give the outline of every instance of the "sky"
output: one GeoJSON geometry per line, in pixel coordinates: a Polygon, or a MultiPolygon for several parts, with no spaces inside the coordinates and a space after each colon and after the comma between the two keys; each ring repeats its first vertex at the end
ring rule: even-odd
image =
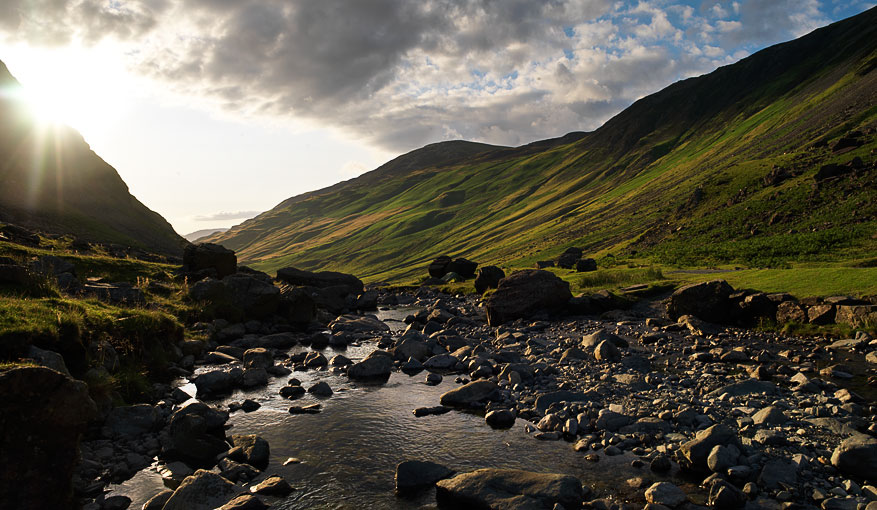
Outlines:
{"type": "Polygon", "coordinates": [[[284,199],[355,177],[403,153],[433,142],[462,139],[512,146],[597,127],[636,100],[681,79],[704,74],[779,42],[788,40],[875,6],[872,0],[650,0],[634,1],[584,0],[3,0],[0,4],[0,58],[24,86],[35,111],[46,120],[66,123],[79,130],[95,152],[116,168],[134,196],[167,219],[179,233],[233,225],[275,206],[284,199]]]}

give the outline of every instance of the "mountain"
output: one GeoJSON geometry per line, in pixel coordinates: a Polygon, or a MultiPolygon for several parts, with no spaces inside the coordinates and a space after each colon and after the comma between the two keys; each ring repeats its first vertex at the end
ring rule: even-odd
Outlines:
{"type": "Polygon", "coordinates": [[[573,244],[596,256],[631,256],[671,264],[701,265],[725,262],[767,267],[792,261],[853,259],[877,256],[877,194],[874,151],[877,146],[877,8],[776,46],[703,76],[684,80],[641,99],[596,130],[514,148],[477,145],[466,142],[443,142],[410,152],[367,174],[322,190],[293,197],[258,216],[208,239],[236,250],[241,261],[267,271],[286,266],[350,271],[369,280],[401,279],[424,275],[426,264],[437,255],[465,256],[479,262],[524,265],[556,255],[573,244]]]}
{"type": "Polygon", "coordinates": [[[115,170],[92,151],[79,133],[68,127],[59,125],[43,126],[19,99],[21,86],[9,72],[4,63],[0,62],[0,171],[0,222],[7,222],[51,233],[71,234],[88,241],[125,245],[171,255],[181,255],[185,242],[164,218],[146,207],[130,194],[127,186],[115,170]]]}
{"type": "Polygon", "coordinates": [[[210,229],[203,229],[192,232],[183,236],[186,240],[193,243],[197,241],[202,238],[218,233],[226,232],[229,228],[212,228],[210,229]]]}

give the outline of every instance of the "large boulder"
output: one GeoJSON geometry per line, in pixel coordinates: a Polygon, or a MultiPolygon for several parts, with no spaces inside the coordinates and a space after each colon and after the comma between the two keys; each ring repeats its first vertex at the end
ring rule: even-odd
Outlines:
{"type": "Polygon", "coordinates": [[[493,288],[493,289],[497,288],[500,280],[506,276],[503,270],[496,266],[488,265],[490,266],[484,266],[479,269],[474,284],[476,292],[482,294],[487,290],[493,288]]]}
{"type": "Polygon", "coordinates": [[[168,428],[169,440],[166,453],[169,458],[178,458],[193,466],[210,467],[215,464],[217,455],[227,450],[229,446],[225,440],[224,425],[228,418],[228,414],[216,410],[200,402],[193,402],[174,412],[171,416],[168,428]]]}
{"type": "Polygon", "coordinates": [[[344,287],[348,294],[357,296],[363,292],[364,288],[362,281],[353,275],[337,272],[326,271],[320,272],[311,272],[290,267],[277,270],[277,279],[291,285],[321,288],[336,287],[344,287]]]}
{"type": "Polygon", "coordinates": [[[360,334],[366,335],[377,334],[390,331],[389,326],[372,315],[359,316],[353,315],[343,315],[338,317],[329,324],[329,328],[333,333],[360,334]]]}
{"type": "Polygon", "coordinates": [[[281,285],[281,298],[277,313],[284,317],[290,322],[296,325],[302,326],[306,325],[315,319],[317,312],[316,300],[303,288],[297,287],[290,285],[281,285]]]}
{"type": "Polygon", "coordinates": [[[693,315],[705,321],[724,323],[731,320],[735,311],[729,299],[734,290],[725,280],[714,280],[712,281],[688,285],[676,290],[670,297],[667,307],[667,312],[671,319],[675,320],[684,315],[693,315]]]}
{"type": "Polygon", "coordinates": [[[78,442],[88,423],[97,416],[97,407],[90,397],[86,384],[44,367],[20,367],[0,372],[0,442],[0,494],[4,495],[0,507],[21,509],[75,508],[72,478],[79,451],[78,442]]]}
{"type": "Polygon", "coordinates": [[[877,439],[872,437],[860,434],[856,434],[842,442],[835,450],[832,455],[831,460],[832,464],[839,470],[847,475],[856,476],[865,476],[866,473],[877,474],[877,439]]]}
{"type": "Polygon", "coordinates": [[[441,278],[448,272],[447,269],[448,264],[453,260],[447,256],[440,256],[428,265],[428,272],[431,278],[441,278]]]}
{"type": "Polygon", "coordinates": [[[267,348],[252,348],[244,352],[243,361],[244,367],[249,368],[262,368],[267,369],[275,365],[272,353],[267,348]]]}
{"type": "Polygon", "coordinates": [[[708,462],[708,458],[712,450],[716,446],[724,446],[733,445],[737,448],[740,443],[736,432],[727,426],[722,424],[718,424],[710,427],[697,433],[694,439],[682,444],[677,453],[677,455],[680,465],[694,471],[706,472],[709,471],[708,462]]]}
{"type": "Polygon", "coordinates": [[[558,474],[538,473],[519,470],[487,468],[461,474],[452,478],[441,480],[436,483],[436,498],[440,506],[445,505],[455,508],[476,508],[481,509],[542,508],[549,509],[558,504],[567,509],[581,508],[583,490],[581,482],[573,476],[558,474]]]}
{"type": "Polygon", "coordinates": [[[412,358],[421,361],[425,359],[429,353],[429,348],[427,343],[417,338],[409,337],[404,339],[397,344],[393,350],[394,359],[402,361],[406,361],[412,358]]]}
{"type": "Polygon", "coordinates": [[[446,478],[452,475],[454,471],[442,465],[426,461],[406,460],[396,466],[395,481],[396,491],[402,493],[432,486],[438,481],[446,478]]]}
{"type": "Polygon", "coordinates": [[[239,462],[243,462],[259,469],[265,469],[269,463],[270,457],[270,450],[269,443],[258,435],[233,435],[231,438],[234,448],[229,451],[228,457],[232,460],[239,462]]]}
{"type": "Polygon", "coordinates": [[[808,320],[806,310],[797,301],[783,301],[777,306],[776,315],[777,322],[781,324],[793,323],[806,323],[808,320]]]}
{"type": "Polygon", "coordinates": [[[224,278],[222,282],[228,290],[233,305],[243,311],[245,317],[249,319],[263,319],[272,315],[277,311],[280,303],[280,290],[271,283],[250,275],[236,274],[224,278]]]}
{"type": "Polygon", "coordinates": [[[468,407],[488,400],[498,391],[498,387],[494,382],[487,380],[477,380],[469,383],[449,391],[441,395],[440,399],[440,403],[445,406],[468,407]]]}
{"type": "Polygon", "coordinates": [[[186,478],[174,492],[165,504],[162,510],[212,510],[223,505],[234,497],[239,490],[233,483],[221,476],[212,472],[198,469],[193,475],[186,478]]]}
{"type": "Polygon", "coordinates": [[[867,324],[873,324],[877,323],[877,305],[842,305],[837,307],[835,321],[839,324],[845,324],[855,328],[861,327],[867,324]]]}
{"type": "Polygon", "coordinates": [[[236,272],[237,268],[237,259],[234,252],[216,244],[210,243],[188,244],[184,250],[183,261],[183,265],[185,270],[193,273],[212,269],[216,271],[217,277],[221,279],[236,272]]]}
{"type": "Polygon", "coordinates": [[[571,252],[567,250],[559,256],[556,262],[556,266],[562,268],[567,269],[571,269],[575,267],[577,263],[581,258],[581,250],[578,250],[578,252],[571,252]]]}
{"type": "Polygon", "coordinates": [[[596,261],[592,258],[585,258],[577,261],[575,267],[577,272],[589,272],[597,270],[597,266],[596,261]]]}
{"type": "Polygon", "coordinates": [[[196,395],[198,398],[211,397],[232,392],[241,382],[243,374],[241,369],[237,368],[229,371],[221,370],[216,370],[203,373],[197,376],[194,381],[196,388],[196,395]]]}
{"type": "Polygon", "coordinates": [[[516,319],[528,317],[540,312],[557,312],[563,310],[572,296],[569,289],[569,284],[552,273],[542,270],[522,270],[514,273],[500,281],[497,289],[486,301],[488,323],[493,326],[516,319]]]}
{"type": "Polygon", "coordinates": [[[349,367],[347,373],[349,378],[356,379],[365,379],[388,378],[393,367],[393,355],[387,352],[379,350],[375,350],[360,362],[354,364],[349,367]]]}
{"type": "Polygon", "coordinates": [[[446,267],[446,274],[451,273],[455,273],[466,279],[475,277],[475,273],[478,263],[462,258],[456,258],[449,263],[446,267]]]}

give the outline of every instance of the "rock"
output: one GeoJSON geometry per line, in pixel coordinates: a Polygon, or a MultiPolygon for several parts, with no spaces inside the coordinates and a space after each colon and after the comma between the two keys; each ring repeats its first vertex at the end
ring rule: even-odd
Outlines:
{"type": "Polygon", "coordinates": [[[716,480],[710,487],[708,498],[708,504],[717,510],[735,510],[744,506],[746,502],[746,497],[744,493],[729,483],[723,480],[716,480]]]}
{"type": "Polygon", "coordinates": [[[422,361],[429,355],[429,349],[426,342],[418,339],[409,337],[410,338],[404,338],[393,350],[393,358],[399,360],[408,360],[412,358],[418,361],[422,361]]]}
{"type": "Polygon", "coordinates": [[[53,351],[41,349],[35,346],[29,345],[27,353],[27,358],[32,359],[36,364],[41,365],[59,372],[65,375],[70,376],[68,369],[61,354],[53,351]]]}
{"type": "Polygon", "coordinates": [[[312,272],[300,270],[290,267],[281,269],[277,271],[277,279],[291,285],[313,287],[323,289],[331,287],[343,287],[347,294],[357,296],[363,293],[364,287],[363,282],[353,275],[337,272],[323,271],[325,272],[312,272]]]}
{"type": "Polygon", "coordinates": [[[447,264],[445,268],[446,274],[442,276],[445,276],[450,273],[456,273],[465,279],[469,279],[475,277],[475,272],[478,265],[476,262],[470,261],[464,258],[456,258],[447,264]]]}
{"type": "Polygon", "coordinates": [[[658,482],[649,487],[645,492],[645,498],[648,503],[657,505],[661,505],[672,508],[678,506],[687,501],[687,496],[684,491],[672,483],[666,482],[658,482]]]}
{"type": "Polygon", "coordinates": [[[260,408],[261,404],[251,399],[245,399],[241,405],[241,409],[246,413],[254,412],[260,408]]]}
{"type": "Polygon", "coordinates": [[[218,509],[221,510],[264,510],[270,507],[255,496],[248,494],[243,494],[236,497],[218,509]]]}
{"type": "Polygon", "coordinates": [[[711,450],[707,459],[707,465],[710,471],[717,473],[724,473],[729,468],[738,464],[740,453],[739,449],[732,444],[728,445],[717,445],[711,450]]]}
{"type": "Polygon", "coordinates": [[[427,376],[425,381],[427,385],[433,386],[437,385],[441,383],[443,379],[442,375],[435,373],[429,373],[427,376]]]}
{"type": "Polygon", "coordinates": [[[777,407],[773,406],[769,406],[764,408],[752,415],[753,423],[770,427],[784,424],[787,420],[785,413],[777,407]]]}
{"type": "Polygon", "coordinates": [[[267,478],[257,485],[251,488],[251,491],[257,494],[278,497],[283,497],[289,494],[294,490],[284,478],[275,475],[267,478]]]}
{"type": "Polygon", "coordinates": [[[877,439],[860,434],[856,434],[842,442],[834,451],[831,458],[832,465],[845,474],[853,476],[861,476],[867,473],[877,473],[877,439]]]}
{"type": "Polygon", "coordinates": [[[243,357],[243,363],[245,368],[262,368],[266,369],[272,367],[274,364],[273,354],[268,350],[264,348],[252,348],[244,352],[243,357]]]}
{"type": "Polygon", "coordinates": [[[400,493],[430,487],[440,480],[447,478],[455,472],[442,465],[426,461],[406,460],[397,465],[395,473],[395,483],[396,491],[400,493]]]}
{"type": "Polygon", "coordinates": [[[145,433],[150,432],[159,427],[161,418],[157,409],[151,405],[145,404],[115,407],[108,416],[104,424],[105,435],[112,437],[116,437],[135,438],[145,433]]]}
{"type": "Polygon", "coordinates": [[[90,420],[97,418],[97,407],[89,396],[88,387],[84,382],[72,379],[61,373],[44,367],[18,367],[0,372],[0,447],[0,492],[3,496],[1,506],[18,509],[41,508],[75,508],[73,497],[73,475],[79,452],[79,439],[90,420]]]}
{"type": "Polygon", "coordinates": [[[431,357],[423,363],[424,368],[439,370],[448,370],[454,368],[460,360],[451,354],[440,354],[431,357]]]}
{"type": "MultiPolygon", "coordinates": [[[[220,474],[225,478],[233,482],[248,482],[259,476],[260,471],[251,465],[233,460],[229,457],[225,457],[219,461],[220,474]]],[[[236,458],[240,457],[240,449],[233,449],[228,453],[233,453],[236,458]]]]}
{"type": "Polygon", "coordinates": [[[599,413],[595,425],[598,429],[606,430],[612,432],[618,431],[622,427],[626,425],[631,421],[630,417],[607,409],[602,409],[599,413]]]}
{"type": "Polygon", "coordinates": [[[332,357],[329,361],[329,365],[336,367],[342,367],[349,366],[354,364],[354,362],[345,356],[340,354],[332,357]]]}
{"type": "Polygon", "coordinates": [[[836,311],[833,305],[827,304],[816,304],[808,307],[806,312],[809,323],[820,325],[824,325],[831,324],[835,322],[836,311]]]}
{"type": "Polygon", "coordinates": [[[298,385],[291,385],[283,387],[279,390],[280,395],[285,398],[292,399],[298,398],[302,396],[306,393],[306,390],[302,387],[298,385]]]}
{"type": "Polygon", "coordinates": [[[14,264],[10,264],[0,263],[0,284],[4,284],[16,286],[24,286],[31,280],[25,267],[14,264]]]}
{"type": "Polygon", "coordinates": [[[837,307],[835,321],[839,324],[845,324],[855,328],[877,323],[877,305],[841,305],[837,307]]]}
{"type": "Polygon", "coordinates": [[[487,298],[485,302],[489,326],[495,326],[514,319],[529,317],[540,312],[559,312],[563,310],[572,296],[569,289],[569,284],[550,272],[541,270],[522,270],[500,280],[497,290],[487,298]]]}
{"type": "Polygon", "coordinates": [[[164,506],[173,493],[174,491],[168,489],[160,492],[145,502],[142,507],[142,510],[162,510],[164,506]]]}
{"type": "Polygon", "coordinates": [[[759,484],[771,490],[776,490],[781,489],[785,486],[794,487],[797,483],[797,468],[793,463],[780,459],[774,459],[767,462],[763,468],[758,478],[759,484]]]}
{"type": "Polygon", "coordinates": [[[574,477],[567,475],[539,473],[517,470],[488,468],[461,474],[449,479],[441,480],[436,483],[436,499],[439,505],[448,505],[455,508],[552,508],[556,503],[565,508],[579,508],[583,495],[582,483],[574,477]]]}
{"type": "Polygon", "coordinates": [[[234,252],[216,244],[210,243],[189,244],[184,248],[183,261],[184,270],[192,273],[211,269],[215,270],[217,275],[220,279],[226,276],[233,274],[237,271],[237,260],[234,252]]]}
{"type": "Polygon", "coordinates": [[[257,387],[266,386],[269,381],[267,371],[263,368],[252,368],[244,371],[241,380],[241,386],[246,389],[257,387]]]}
{"type": "Polygon", "coordinates": [[[675,320],[684,315],[693,315],[705,321],[722,323],[731,320],[731,305],[729,298],[734,289],[725,280],[714,280],[712,281],[687,285],[675,291],[670,297],[667,308],[667,312],[671,319],[675,320]]]}
{"type": "Polygon", "coordinates": [[[168,430],[170,442],[167,454],[172,458],[179,458],[194,466],[203,466],[208,467],[214,465],[217,455],[227,450],[229,445],[225,442],[224,425],[228,418],[228,414],[217,411],[202,403],[195,401],[174,412],[169,421],[168,430]]]}
{"type": "Polygon", "coordinates": [[[710,397],[717,397],[726,394],[729,396],[736,397],[748,395],[774,395],[778,393],[778,389],[776,385],[772,383],[764,381],[760,381],[753,379],[749,379],[743,381],[726,385],[707,394],[710,397]]]}
{"type": "Polygon", "coordinates": [[[223,278],[222,282],[229,294],[232,306],[241,310],[245,318],[258,320],[266,318],[277,312],[281,300],[280,296],[281,291],[271,283],[246,274],[236,274],[223,278]]]}
{"type": "Polygon", "coordinates": [[[428,272],[431,278],[442,278],[448,272],[447,267],[450,263],[452,259],[447,256],[440,256],[432,262],[430,264],[428,267],[428,272]]]}
{"type": "Polygon", "coordinates": [[[373,334],[387,332],[391,331],[389,326],[375,317],[370,315],[361,316],[349,315],[341,315],[329,324],[329,328],[333,333],[342,332],[350,334],[373,334]]]}
{"type": "Polygon", "coordinates": [[[506,409],[501,409],[497,410],[489,411],[485,416],[486,423],[493,428],[500,429],[504,429],[512,427],[516,420],[516,416],[513,411],[506,409]]]}
{"type": "Polygon", "coordinates": [[[212,472],[199,469],[191,476],[186,478],[174,492],[164,506],[162,510],[212,510],[225,504],[238,492],[234,484],[221,476],[212,472]]]}
{"type": "Polygon", "coordinates": [[[333,392],[329,385],[325,381],[321,381],[309,387],[307,391],[312,394],[318,397],[327,397],[332,396],[333,392]]]}
{"type": "Polygon", "coordinates": [[[207,397],[229,393],[240,383],[244,373],[239,369],[235,369],[230,371],[218,370],[202,373],[195,378],[194,383],[196,386],[198,398],[207,397]]]}
{"type": "Polygon", "coordinates": [[[503,270],[495,266],[489,265],[491,266],[484,266],[478,270],[478,274],[474,283],[475,289],[477,293],[482,294],[489,289],[497,289],[500,280],[506,276],[503,270]]]}
{"type": "Polygon", "coordinates": [[[582,348],[589,350],[596,348],[602,341],[608,341],[618,348],[627,348],[629,345],[627,341],[616,335],[602,328],[595,332],[584,336],[581,343],[582,348]]]}
{"type": "Polygon", "coordinates": [[[349,367],[347,374],[351,379],[364,379],[387,378],[389,377],[393,367],[393,356],[388,352],[379,350],[375,350],[360,362],[354,364],[349,367]]]}
{"type": "Polygon", "coordinates": [[[110,303],[115,304],[134,305],[141,304],[145,301],[141,290],[126,282],[117,282],[113,283],[87,283],[81,286],[80,291],[83,295],[93,297],[99,300],[110,303]]]}
{"type": "Polygon", "coordinates": [[[694,439],[682,444],[677,452],[680,463],[689,469],[696,471],[708,471],[707,459],[712,450],[716,446],[721,445],[725,446],[733,444],[737,446],[739,442],[736,432],[721,423],[710,427],[697,433],[694,439]]]}
{"type": "Polygon", "coordinates": [[[618,348],[611,342],[607,340],[605,340],[596,346],[594,352],[594,356],[598,361],[617,362],[621,361],[622,355],[618,348]]]}
{"type": "Polygon", "coordinates": [[[556,266],[561,268],[568,269],[575,268],[581,257],[580,253],[569,252],[565,252],[560,255],[556,261],[556,266]]]}
{"type": "Polygon", "coordinates": [[[229,458],[240,462],[244,462],[259,469],[264,469],[268,464],[270,457],[270,448],[267,441],[257,435],[233,435],[231,438],[234,449],[229,451],[229,458]]]}
{"type": "Polygon", "coordinates": [[[451,408],[443,406],[435,406],[433,407],[422,407],[414,409],[413,413],[415,417],[421,417],[425,416],[446,414],[452,410],[451,408]]]}
{"type": "Polygon", "coordinates": [[[589,272],[597,270],[597,265],[595,260],[591,258],[584,258],[577,261],[575,266],[576,272],[589,272]]]}
{"type": "Polygon", "coordinates": [[[488,400],[498,391],[498,387],[494,382],[486,380],[474,381],[449,391],[441,395],[440,402],[443,406],[462,407],[469,407],[475,404],[488,400]]]}
{"type": "Polygon", "coordinates": [[[316,368],[323,367],[328,365],[328,361],[322,353],[318,352],[309,352],[305,357],[303,361],[304,365],[310,368],[316,368]]]}
{"type": "Polygon", "coordinates": [[[783,301],[777,306],[776,319],[779,324],[795,323],[807,323],[807,316],[803,307],[797,301],[783,301]]]}
{"type": "Polygon", "coordinates": [[[578,402],[589,401],[599,397],[600,396],[590,392],[589,393],[577,392],[565,390],[558,390],[560,391],[551,392],[540,395],[536,400],[535,407],[539,410],[544,412],[546,410],[553,404],[559,402],[578,402]]]}

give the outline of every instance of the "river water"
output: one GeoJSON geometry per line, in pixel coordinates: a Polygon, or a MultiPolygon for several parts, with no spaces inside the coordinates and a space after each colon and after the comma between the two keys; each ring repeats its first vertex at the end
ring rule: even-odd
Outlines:
{"type": "MultiPolygon", "coordinates": [[[[289,497],[273,502],[272,508],[291,509],[317,508],[334,509],[384,508],[389,509],[431,508],[435,506],[434,489],[412,496],[401,497],[394,494],[395,465],[405,460],[426,460],[439,463],[461,472],[487,467],[512,468],[574,475],[598,493],[635,497],[636,490],[628,488],[624,480],[638,475],[656,481],[664,479],[645,468],[631,468],[632,454],[608,457],[601,453],[599,462],[586,461],[584,453],[573,451],[571,443],[563,441],[538,441],[524,431],[525,421],[520,420],[509,430],[495,430],[486,425],[481,415],[455,411],[437,416],[415,417],[412,412],[414,408],[438,405],[441,394],[458,386],[454,376],[446,376],[440,385],[430,386],[424,383],[426,371],[412,377],[395,371],[384,384],[354,382],[328,371],[310,371],[292,373],[306,388],[319,381],[326,381],[335,393],[330,397],[322,399],[307,395],[295,401],[286,400],[277,393],[289,377],[273,378],[267,388],[245,392],[240,391],[220,400],[206,402],[221,405],[251,397],[263,406],[253,413],[235,412],[230,417],[230,434],[258,434],[269,442],[271,454],[270,464],[264,473],[281,475],[296,489],[289,497]],[[292,415],[288,413],[290,405],[305,405],[320,402],[323,412],[312,415],[292,415]],[[290,456],[299,459],[301,463],[282,465],[290,456]]],[[[111,487],[113,494],[124,494],[133,499],[131,508],[138,508],[149,498],[163,489],[162,480],[154,468],[148,468],[123,484],[111,487]]],[[[339,352],[355,361],[360,360],[376,347],[369,342],[339,352]]],[[[393,321],[408,311],[396,311],[378,315],[396,330],[401,324],[393,321]]],[[[335,354],[330,347],[323,352],[328,358],[335,354]]],[[[182,388],[194,394],[194,384],[182,388]]],[[[299,352],[308,348],[298,347],[290,352],[299,352]]]]}

